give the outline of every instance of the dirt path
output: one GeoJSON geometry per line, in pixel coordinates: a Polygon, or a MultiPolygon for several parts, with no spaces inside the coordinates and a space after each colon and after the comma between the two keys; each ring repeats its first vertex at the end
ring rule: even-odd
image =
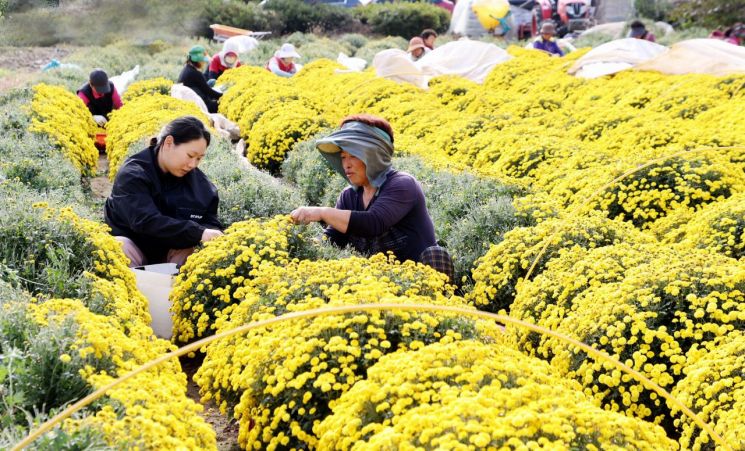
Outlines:
{"type": "Polygon", "coordinates": [[[108,160],[105,153],[101,153],[99,156],[97,166],[97,176],[90,179],[90,186],[93,196],[98,199],[106,199],[111,194],[112,184],[108,177],[108,160]]]}
{"type": "MultiPolygon", "coordinates": [[[[238,425],[236,420],[232,420],[220,413],[219,409],[212,401],[204,404],[204,410],[201,415],[215,430],[217,438],[217,449],[220,451],[236,451],[241,449],[237,444],[238,430],[238,425]]],[[[201,404],[198,385],[193,380],[193,376],[196,372],[201,364],[200,358],[182,358],[181,363],[182,369],[187,376],[188,381],[187,395],[196,402],[201,404]]]]}

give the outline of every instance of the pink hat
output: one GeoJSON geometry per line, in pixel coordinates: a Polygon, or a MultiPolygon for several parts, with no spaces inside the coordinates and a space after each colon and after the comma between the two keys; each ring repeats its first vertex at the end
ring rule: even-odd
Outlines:
{"type": "Polygon", "coordinates": [[[422,38],[420,37],[414,37],[409,41],[409,45],[407,51],[407,52],[411,52],[414,50],[419,49],[417,48],[425,49],[426,47],[422,38]]]}

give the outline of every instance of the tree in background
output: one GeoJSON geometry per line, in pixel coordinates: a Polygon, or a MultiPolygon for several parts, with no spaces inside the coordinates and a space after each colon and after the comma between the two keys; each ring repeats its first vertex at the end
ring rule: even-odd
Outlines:
{"type": "Polygon", "coordinates": [[[676,0],[670,14],[670,18],[684,25],[697,25],[707,27],[727,26],[739,22],[745,22],[745,0],[676,0]]]}
{"type": "Polygon", "coordinates": [[[664,21],[668,19],[668,16],[673,6],[670,0],[634,0],[634,6],[638,16],[652,19],[658,21],[664,21]]]}

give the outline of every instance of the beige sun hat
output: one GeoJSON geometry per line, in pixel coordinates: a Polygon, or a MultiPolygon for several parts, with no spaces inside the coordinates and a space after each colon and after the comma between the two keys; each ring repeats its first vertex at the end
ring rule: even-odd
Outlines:
{"type": "Polygon", "coordinates": [[[280,48],[275,54],[278,58],[302,58],[297,52],[294,46],[290,43],[284,43],[280,48]]]}

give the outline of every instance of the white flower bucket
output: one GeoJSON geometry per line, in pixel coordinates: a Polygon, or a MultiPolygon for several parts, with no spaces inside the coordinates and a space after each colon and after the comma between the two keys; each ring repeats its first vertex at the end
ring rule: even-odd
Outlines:
{"type": "Polygon", "coordinates": [[[178,271],[176,264],[172,263],[149,265],[132,268],[136,278],[136,285],[138,289],[148,300],[150,313],[152,318],[152,322],[151,326],[156,336],[165,339],[170,339],[172,335],[172,330],[173,324],[170,310],[171,304],[169,299],[169,295],[172,287],[173,277],[178,271]]]}

